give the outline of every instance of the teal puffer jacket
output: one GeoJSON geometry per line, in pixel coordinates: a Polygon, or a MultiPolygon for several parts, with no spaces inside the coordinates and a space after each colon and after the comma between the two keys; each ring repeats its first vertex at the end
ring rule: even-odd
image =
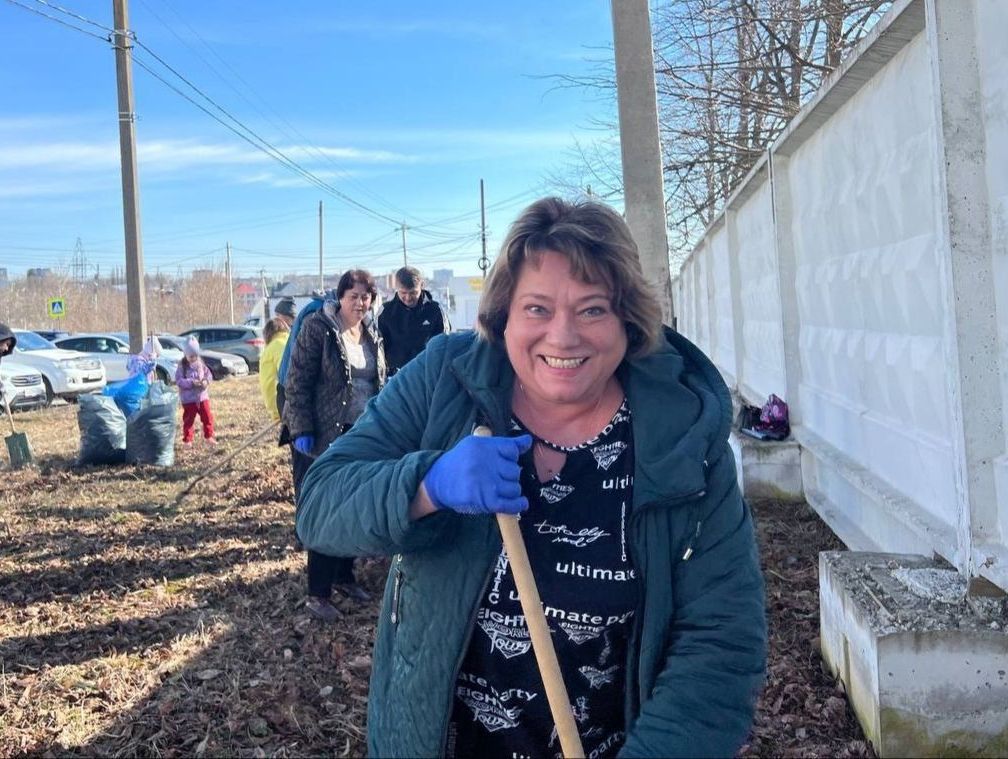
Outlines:
{"type": "MultiPolygon", "coordinates": [[[[729,756],[746,738],[767,661],[764,593],[751,517],[737,487],[734,462],[727,443],[732,408],[728,392],[716,369],[698,349],[676,333],[666,330],[666,344],[647,358],[624,362],[618,373],[632,410],[635,458],[634,505],[628,528],[633,561],[642,587],[627,664],[626,741],[620,756],[729,756]]],[[[442,755],[456,676],[473,630],[477,608],[502,545],[494,519],[443,511],[411,523],[408,508],[432,462],[482,422],[499,433],[507,429],[514,373],[503,350],[465,333],[438,336],[370,402],[365,414],[314,463],[304,481],[296,528],[305,546],[328,555],[394,555],[383,602],[373,660],[368,719],[368,751],[376,757],[442,755]]]]}

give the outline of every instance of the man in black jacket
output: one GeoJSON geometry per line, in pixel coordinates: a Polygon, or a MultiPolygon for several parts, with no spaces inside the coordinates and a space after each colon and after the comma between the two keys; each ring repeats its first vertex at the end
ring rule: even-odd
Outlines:
{"type": "Polygon", "coordinates": [[[436,335],[450,331],[449,320],[441,305],[433,299],[431,293],[423,288],[424,283],[421,274],[416,268],[407,266],[400,269],[395,273],[396,295],[392,300],[384,304],[377,317],[377,325],[383,340],[389,375],[393,374],[423,350],[427,342],[436,335]]]}

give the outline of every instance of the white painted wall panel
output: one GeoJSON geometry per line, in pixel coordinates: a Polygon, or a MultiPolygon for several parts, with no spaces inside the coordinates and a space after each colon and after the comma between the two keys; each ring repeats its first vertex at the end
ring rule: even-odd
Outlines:
{"type": "Polygon", "coordinates": [[[793,154],[789,163],[800,324],[801,404],[805,426],[949,524],[955,524],[955,469],[950,437],[950,402],[943,364],[944,313],[942,307],[936,169],[937,156],[931,72],[925,36],[921,33],[793,154]]]}
{"type": "Polygon", "coordinates": [[[901,531],[953,559],[964,572],[963,557],[973,551],[972,567],[982,560],[988,577],[1008,590],[1008,551],[1008,49],[1008,0],[972,0],[976,26],[956,26],[955,4],[946,3],[937,17],[920,0],[895,5],[886,29],[837,75],[773,147],[777,177],[755,172],[733,202],[735,251],[729,248],[725,225],[714,226],[682,274],[682,312],[688,315],[689,334],[737,384],[746,400],[759,404],[773,391],[797,405],[806,492],[831,524],[863,525],[884,550],[901,545],[901,531]],[[956,293],[946,247],[949,222],[958,240],[973,222],[969,198],[943,198],[947,176],[962,181],[959,163],[946,168],[944,150],[977,126],[948,112],[949,97],[939,100],[936,84],[973,76],[947,57],[932,62],[928,40],[965,42],[974,36],[979,66],[998,340],[994,350],[960,354],[954,367],[948,359],[961,349],[958,319],[984,319],[970,310],[969,288],[956,293]],[[983,460],[962,462],[965,450],[952,444],[964,435],[960,404],[976,402],[959,396],[962,366],[992,358],[999,363],[990,398],[1000,398],[1006,443],[983,460]],[[991,531],[990,495],[966,506],[985,528],[964,536],[962,506],[971,496],[961,481],[962,466],[983,467],[995,456],[997,530],[991,531]],[[730,276],[735,263],[741,288],[733,301],[730,276]],[[781,282],[776,268],[781,255],[790,282],[781,282]],[[785,397],[786,378],[792,380],[793,400],[785,397]],[[779,192],[776,216],[771,198],[779,192]],[[920,25],[938,23],[938,31],[920,25]]]}
{"type": "Polygon", "coordinates": [[[693,258],[683,265],[680,275],[683,283],[684,305],[682,312],[682,320],[681,331],[689,340],[696,342],[696,311],[697,305],[694,290],[693,258]]]}
{"type": "MultiPolygon", "coordinates": [[[[991,223],[1001,378],[1001,398],[1008,401],[1008,46],[1005,42],[1004,30],[1008,28],[1008,4],[1002,0],[981,0],[977,7],[978,51],[983,99],[986,145],[987,178],[991,208],[991,223]]],[[[998,496],[998,522],[1002,543],[1008,543],[1008,461],[1003,457],[996,464],[998,496]]],[[[1008,432],[1008,403],[1003,406],[1004,426],[1008,432]]]]}
{"type": "Polygon", "coordinates": [[[703,253],[695,257],[693,270],[694,278],[694,291],[697,304],[697,312],[696,337],[695,344],[709,356],[711,352],[711,318],[710,301],[708,291],[707,273],[709,257],[709,250],[705,247],[703,253]]]}
{"type": "Polygon", "coordinates": [[[712,234],[708,242],[708,249],[710,261],[710,294],[713,310],[712,358],[721,370],[729,374],[732,378],[736,377],[736,363],[734,337],[734,316],[732,312],[731,283],[729,263],[728,231],[726,224],[712,234]]]}
{"type": "Polygon", "coordinates": [[[783,338],[770,184],[766,181],[737,209],[736,220],[740,282],[741,313],[738,317],[743,335],[743,355],[735,358],[739,371],[739,386],[750,403],[761,405],[771,393],[785,396],[785,385],[783,355],[783,338]]]}

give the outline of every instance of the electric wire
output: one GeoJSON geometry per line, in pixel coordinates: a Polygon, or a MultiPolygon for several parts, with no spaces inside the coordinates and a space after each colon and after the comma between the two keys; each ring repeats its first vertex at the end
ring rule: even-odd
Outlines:
{"type": "Polygon", "coordinates": [[[15,0],[5,0],[11,4],[20,7],[30,12],[46,18],[71,29],[103,41],[108,41],[107,37],[99,35],[63,20],[60,18],[31,7],[15,0]]]}
{"type": "MultiPolygon", "coordinates": [[[[129,35],[135,45],[143,50],[215,108],[255,139],[251,139],[214,116],[217,121],[258,149],[300,175],[318,188],[376,218],[399,226],[402,222],[367,206],[329,184],[296,162],[243,123],[204,92],[135,36],[131,31],[129,35]]],[[[103,37],[69,23],[55,16],[43,12],[15,0],[6,0],[12,4],[95,38],[112,43],[114,48],[119,46],[114,42],[115,31],[98,23],[60,7],[41,0],[34,1],[113,33],[111,37],[103,37]]],[[[132,60],[165,85],[212,117],[211,113],[155,72],[134,55],[132,60]]]]}
{"type": "MultiPolygon", "coordinates": [[[[341,200],[354,206],[375,218],[399,225],[399,221],[365,205],[327,183],[289,157],[235,117],[226,109],[222,107],[158,55],[148,46],[134,37],[134,43],[152,57],[205,100],[251,136],[254,140],[229,126],[232,131],[241,136],[248,142],[310,181],[318,187],[341,200]]],[[[133,60],[158,79],[209,115],[213,115],[177,88],[171,85],[162,77],[155,74],[151,68],[142,64],[134,55],[133,60]]],[[[214,116],[215,120],[226,125],[222,120],[214,116]]]]}
{"type": "Polygon", "coordinates": [[[185,26],[214,57],[224,65],[239,82],[275,116],[275,120],[262,110],[224,76],[216,68],[182,37],[144,0],[139,0],[156,19],[199,58],[220,80],[276,128],[290,137],[292,133],[310,148],[312,153],[331,165],[341,174],[340,181],[349,184],[378,203],[405,218],[411,216],[408,212],[388,202],[361,184],[346,176],[346,170],[279,113],[270,107],[269,103],[211,46],[203,38],[170,3],[164,0],[164,4],[174,13],[185,26]],[[285,130],[282,125],[286,125],[290,131],[285,130]]]}
{"type": "MultiPolygon", "coordinates": [[[[237,128],[220,118],[203,105],[163,77],[134,54],[133,61],[157,80],[249,144],[300,176],[312,185],[378,220],[393,224],[399,230],[405,223],[372,208],[347,195],[302,166],[243,123],[226,109],[220,105],[144,43],[139,40],[130,32],[133,43],[175,76],[233,123],[237,128]]],[[[415,251],[468,238],[457,231],[435,228],[461,222],[479,215],[480,209],[455,216],[415,225],[406,225],[407,229],[420,236],[440,241],[426,246],[412,246],[415,251]]],[[[6,0],[11,4],[87,35],[110,43],[116,47],[114,30],[67,9],[44,0],[34,0],[40,4],[95,27],[111,33],[109,37],[103,37],[36,9],[16,0],[6,0]]],[[[532,194],[535,190],[526,190],[511,197],[485,207],[487,210],[501,207],[532,194]]],[[[335,166],[335,162],[301,135],[314,148],[317,153],[335,166]]],[[[178,239],[187,235],[177,235],[166,239],[178,239]]],[[[229,65],[218,55],[223,64],[229,65]]],[[[228,67],[241,79],[232,67],[228,67]]],[[[248,87],[248,83],[241,80],[248,87]]]]}
{"type": "Polygon", "coordinates": [[[48,2],[48,0],[35,0],[35,2],[46,6],[107,32],[114,33],[112,28],[104,24],[99,23],[54,3],[48,2]]]}

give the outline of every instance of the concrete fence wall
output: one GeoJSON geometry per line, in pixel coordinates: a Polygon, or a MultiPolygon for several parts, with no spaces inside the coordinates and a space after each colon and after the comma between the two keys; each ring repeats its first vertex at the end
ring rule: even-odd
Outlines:
{"type": "Polygon", "coordinates": [[[941,554],[970,577],[983,576],[1008,590],[1008,461],[1005,437],[1008,390],[1008,44],[1008,3],[1001,0],[904,0],[897,4],[758,163],[692,252],[673,285],[679,329],[707,352],[744,399],[758,406],[773,392],[789,402],[795,435],[802,447],[802,477],[806,497],[852,549],[941,554]]]}

